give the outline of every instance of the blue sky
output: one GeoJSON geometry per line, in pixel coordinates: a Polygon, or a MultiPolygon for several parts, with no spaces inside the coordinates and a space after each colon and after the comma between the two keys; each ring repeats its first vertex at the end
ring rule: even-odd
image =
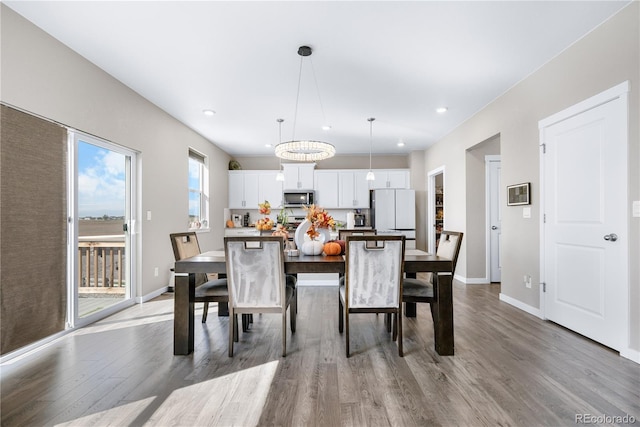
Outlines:
{"type": "Polygon", "coordinates": [[[125,156],[121,154],[80,141],[78,145],[78,211],[79,217],[108,215],[113,216],[123,216],[125,208],[125,156]]]}

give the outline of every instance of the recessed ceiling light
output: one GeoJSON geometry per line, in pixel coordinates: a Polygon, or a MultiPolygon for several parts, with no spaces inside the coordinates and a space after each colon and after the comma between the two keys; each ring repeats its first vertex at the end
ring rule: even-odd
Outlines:
{"type": "Polygon", "coordinates": [[[401,139],[397,144],[398,147],[404,147],[405,145],[405,144],[401,139]]]}
{"type": "Polygon", "coordinates": [[[272,144],[267,143],[266,145],[265,143],[265,147],[269,148],[272,147],[272,144]]]}
{"type": "Polygon", "coordinates": [[[203,113],[208,116],[212,116],[216,114],[216,112],[214,110],[206,109],[202,111],[204,112],[203,113]]]}
{"type": "Polygon", "coordinates": [[[332,128],[331,126],[327,125],[323,125],[322,128],[322,130],[326,131],[330,131],[332,128]]]}
{"type": "Polygon", "coordinates": [[[436,109],[436,112],[439,113],[444,113],[449,110],[448,109],[447,107],[440,107],[436,109]]]}

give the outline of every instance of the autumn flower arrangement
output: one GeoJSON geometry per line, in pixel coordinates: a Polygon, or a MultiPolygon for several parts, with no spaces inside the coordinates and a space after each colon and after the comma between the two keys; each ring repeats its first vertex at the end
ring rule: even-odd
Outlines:
{"type": "Polygon", "coordinates": [[[256,228],[259,230],[272,230],[274,223],[268,216],[271,212],[271,207],[269,202],[265,199],[264,203],[259,203],[259,213],[266,216],[256,221],[256,228]]]}
{"type": "Polygon", "coordinates": [[[335,225],[335,220],[328,214],[326,210],[313,204],[309,206],[304,206],[304,208],[307,212],[306,219],[310,222],[310,226],[306,232],[312,240],[320,235],[317,230],[319,228],[333,228],[335,225]]]}

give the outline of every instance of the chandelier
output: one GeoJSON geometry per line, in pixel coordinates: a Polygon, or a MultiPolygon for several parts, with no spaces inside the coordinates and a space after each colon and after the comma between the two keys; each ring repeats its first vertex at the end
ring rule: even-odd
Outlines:
{"type": "Polygon", "coordinates": [[[285,142],[280,142],[275,148],[275,155],[281,159],[303,162],[310,162],[322,160],[335,156],[335,147],[331,144],[326,142],[311,140],[295,140],[295,130],[297,118],[303,63],[303,58],[312,55],[312,49],[308,46],[300,46],[297,53],[300,57],[300,65],[297,92],[294,118],[293,125],[293,136],[291,141],[285,142]]]}

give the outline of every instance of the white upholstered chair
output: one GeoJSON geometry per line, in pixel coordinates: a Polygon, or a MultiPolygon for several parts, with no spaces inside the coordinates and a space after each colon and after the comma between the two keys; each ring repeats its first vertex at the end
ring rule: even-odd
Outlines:
{"type": "Polygon", "coordinates": [[[278,236],[246,236],[242,237],[228,237],[224,238],[227,272],[227,278],[229,293],[229,357],[233,356],[234,337],[237,333],[237,314],[262,313],[279,313],[282,317],[282,356],[286,356],[286,313],[289,306],[291,331],[295,333],[296,321],[296,309],[295,286],[287,286],[287,281],[296,280],[293,276],[285,277],[283,252],[284,248],[283,239],[278,236]]]}
{"type": "Polygon", "coordinates": [[[393,337],[398,340],[398,347],[399,355],[403,357],[401,303],[405,240],[405,236],[377,235],[346,236],[346,255],[345,276],[340,279],[339,294],[339,330],[341,334],[346,328],[346,356],[350,357],[349,315],[356,313],[386,313],[394,315],[393,337]]]}

